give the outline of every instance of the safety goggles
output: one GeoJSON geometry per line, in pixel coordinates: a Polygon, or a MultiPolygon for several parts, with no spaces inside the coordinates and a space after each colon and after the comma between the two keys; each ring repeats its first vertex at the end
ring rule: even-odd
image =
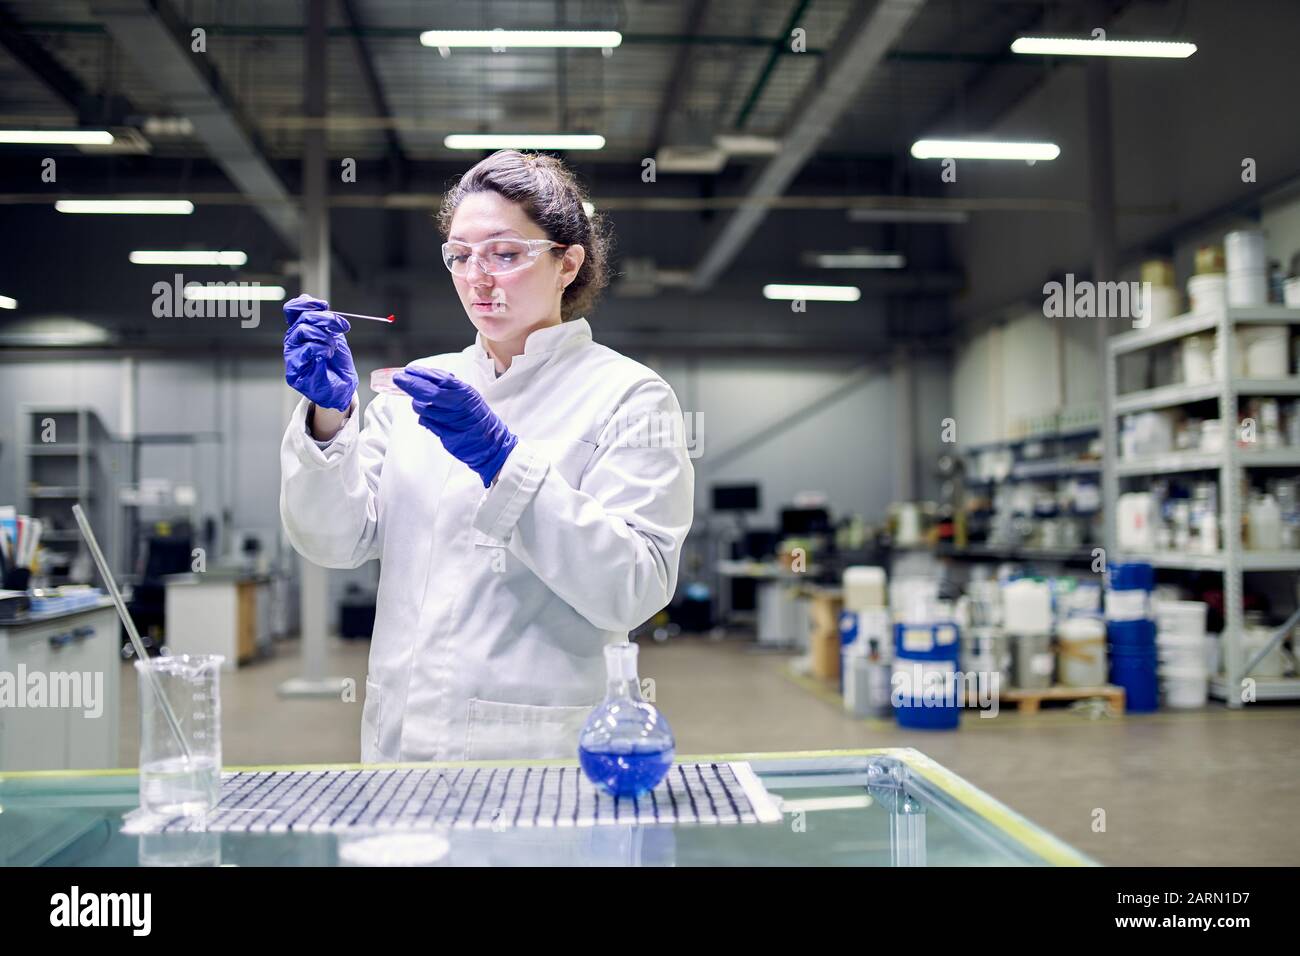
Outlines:
{"type": "Polygon", "coordinates": [[[447,242],[442,245],[443,262],[454,276],[461,277],[467,274],[471,261],[477,264],[480,271],[488,275],[497,276],[515,272],[531,267],[543,253],[554,248],[567,248],[566,244],[540,239],[527,240],[506,238],[487,240],[473,245],[459,242],[447,242]]]}

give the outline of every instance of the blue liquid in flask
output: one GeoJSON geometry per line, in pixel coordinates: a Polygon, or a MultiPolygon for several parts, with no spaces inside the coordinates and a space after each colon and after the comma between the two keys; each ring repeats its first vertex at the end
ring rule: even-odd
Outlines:
{"type": "Polygon", "coordinates": [[[613,797],[637,797],[655,788],[666,775],[673,763],[675,750],[671,748],[655,752],[622,754],[592,752],[579,747],[579,762],[588,779],[613,797]]]}
{"type": "Polygon", "coordinates": [[[606,646],[607,692],[604,701],[594,709],[583,726],[579,739],[578,755],[581,769],[593,784],[611,796],[635,798],[655,788],[671,768],[675,753],[675,740],[668,722],[654,705],[642,699],[636,669],[637,645],[625,642],[606,646]]]}

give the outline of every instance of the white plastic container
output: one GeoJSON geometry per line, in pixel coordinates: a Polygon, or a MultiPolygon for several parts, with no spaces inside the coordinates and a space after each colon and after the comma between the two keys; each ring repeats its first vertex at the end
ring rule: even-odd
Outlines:
{"type": "Polygon", "coordinates": [[[886,573],[883,568],[868,566],[850,566],[844,570],[842,580],[845,610],[859,612],[886,606],[886,573]]]}
{"type": "Polygon", "coordinates": [[[1289,330],[1286,325],[1245,326],[1237,332],[1238,349],[1242,353],[1245,375],[1252,378],[1285,378],[1289,372],[1289,358],[1288,354],[1289,330]]]}
{"type": "Polygon", "coordinates": [[[1157,625],[1157,641],[1163,640],[1168,637],[1187,637],[1199,642],[1205,639],[1208,607],[1204,602],[1176,600],[1158,600],[1152,603],[1157,625]]]}
{"type": "Polygon", "coordinates": [[[1117,524],[1118,542],[1121,550],[1136,552],[1149,551],[1155,548],[1155,536],[1156,520],[1154,499],[1150,492],[1132,492],[1119,495],[1117,506],[1117,524]]]}
{"type": "Polygon", "coordinates": [[[1206,419],[1201,424],[1200,450],[1205,452],[1216,453],[1222,450],[1223,433],[1222,428],[1222,423],[1220,419],[1206,419]]]}
{"type": "Polygon", "coordinates": [[[1021,579],[1007,583],[1002,590],[1003,612],[1003,630],[1011,635],[1050,635],[1052,627],[1051,592],[1049,583],[1025,579],[1021,579]]]}
{"type": "Polygon", "coordinates": [[[1281,512],[1276,500],[1271,494],[1264,494],[1252,500],[1249,506],[1248,516],[1249,520],[1249,537],[1248,546],[1251,551],[1276,551],[1282,548],[1281,512]]]}
{"type": "MultiPolygon", "coordinates": [[[[1242,665],[1246,665],[1257,652],[1271,640],[1275,628],[1267,626],[1245,627],[1242,634],[1242,665]]],[[[1280,643],[1272,649],[1248,675],[1259,678],[1275,678],[1284,676],[1285,660],[1280,643]]]]}
{"type": "Polygon", "coordinates": [[[1204,669],[1193,667],[1160,668],[1159,679],[1164,692],[1164,702],[1167,707],[1178,709],[1194,709],[1206,706],[1208,695],[1208,675],[1204,669]]]}
{"type": "Polygon", "coordinates": [[[1294,308],[1300,307],[1300,277],[1291,277],[1286,279],[1283,286],[1284,294],[1284,303],[1287,307],[1294,308]]]}
{"type": "Polygon", "coordinates": [[[1264,232],[1259,229],[1240,229],[1227,233],[1224,240],[1225,264],[1227,274],[1249,272],[1267,272],[1268,267],[1267,244],[1264,232]]]}
{"type": "Polygon", "coordinates": [[[1132,458],[1169,453],[1174,449],[1175,415],[1167,410],[1134,413],[1125,417],[1122,423],[1121,440],[1121,449],[1125,458],[1132,458]]]}
{"type": "Polygon", "coordinates": [[[920,625],[929,625],[939,620],[939,583],[937,579],[925,577],[912,577],[900,578],[896,577],[890,584],[890,608],[894,621],[898,623],[920,625]]]}
{"type": "Polygon", "coordinates": [[[1215,380],[1213,361],[1214,335],[1194,335],[1183,339],[1181,351],[1184,384],[1200,384],[1215,380]]]}
{"type": "Polygon", "coordinates": [[[895,543],[900,546],[907,547],[919,545],[922,539],[921,513],[918,505],[913,502],[902,502],[897,507],[897,522],[895,538],[895,543]]]}
{"type": "Polygon", "coordinates": [[[1142,301],[1140,305],[1140,316],[1145,322],[1154,323],[1167,322],[1178,314],[1179,297],[1178,292],[1175,288],[1159,285],[1145,287],[1149,294],[1142,301]]]}
{"type": "Polygon", "coordinates": [[[1157,657],[1160,668],[1167,666],[1208,670],[1209,654],[1206,649],[1206,636],[1199,637],[1192,635],[1169,634],[1157,636],[1157,657]]]}
{"type": "Polygon", "coordinates": [[[1209,274],[1195,275],[1188,280],[1187,289],[1189,300],[1189,308],[1192,313],[1203,313],[1221,311],[1227,303],[1226,278],[1223,273],[1211,273],[1209,274]]]}
{"type": "Polygon", "coordinates": [[[1062,685],[1072,687],[1093,687],[1107,683],[1106,624],[1099,618],[1082,616],[1068,619],[1062,625],[1058,634],[1059,646],[1059,681],[1062,685]]]}
{"type": "Polygon", "coordinates": [[[1226,278],[1226,301],[1230,307],[1252,307],[1268,304],[1268,274],[1266,270],[1250,271],[1228,272],[1226,278]]]}

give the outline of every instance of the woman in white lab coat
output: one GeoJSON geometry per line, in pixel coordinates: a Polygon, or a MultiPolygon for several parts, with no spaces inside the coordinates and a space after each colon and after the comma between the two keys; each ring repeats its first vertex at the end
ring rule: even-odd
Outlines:
{"type": "Polygon", "coordinates": [[[607,239],[570,171],[556,158],[501,150],[477,164],[446,194],[439,221],[454,291],[478,336],[468,349],[416,360],[396,380],[408,394],[377,394],[358,422],[357,378],[345,340],[348,324],[320,301],[301,296],[286,304],[286,380],[303,394],[281,442],[281,514],[291,542],[304,557],[326,567],[351,568],[378,557],[381,571],[362,722],[361,751],[363,762],[560,757],[575,755],[579,728],[604,691],[603,648],[664,607],[675,592],[680,551],[693,516],[693,473],[676,395],[654,371],[593,341],[586,313],[606,280],[607,239]]]}

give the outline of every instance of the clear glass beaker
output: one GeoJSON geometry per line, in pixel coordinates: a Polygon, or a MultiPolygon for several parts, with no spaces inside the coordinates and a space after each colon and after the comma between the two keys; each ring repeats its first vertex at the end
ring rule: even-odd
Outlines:
{"type": "Polygon", "coordinates": [[[222,756],[221,741],[220,673],[223,655],[174,655],[134,661],[139,683],[140,729],[139,795],[141,806],[147,812],[169,816],[202,816],[215,807],[219,799],[222,756]],[[173,728],[159,694],[169,703],[177,725],[173,728]],[[188,757],[176,735],[177,728],[189,752],[188,757]]]}
{"type": "Polygon", "coordinates": [[[608,645],[604,648],[607,670],[607,691],[605,700],[595,708],[583,726],[579,740],[579,762],[590,781],[614,797],[636,797],[651,790],[660,783],[672,765],[675,752],[675,740],[668,722],[654,705],[643,699],[637,670],[638,646],[626,642],[608,645]]]}

